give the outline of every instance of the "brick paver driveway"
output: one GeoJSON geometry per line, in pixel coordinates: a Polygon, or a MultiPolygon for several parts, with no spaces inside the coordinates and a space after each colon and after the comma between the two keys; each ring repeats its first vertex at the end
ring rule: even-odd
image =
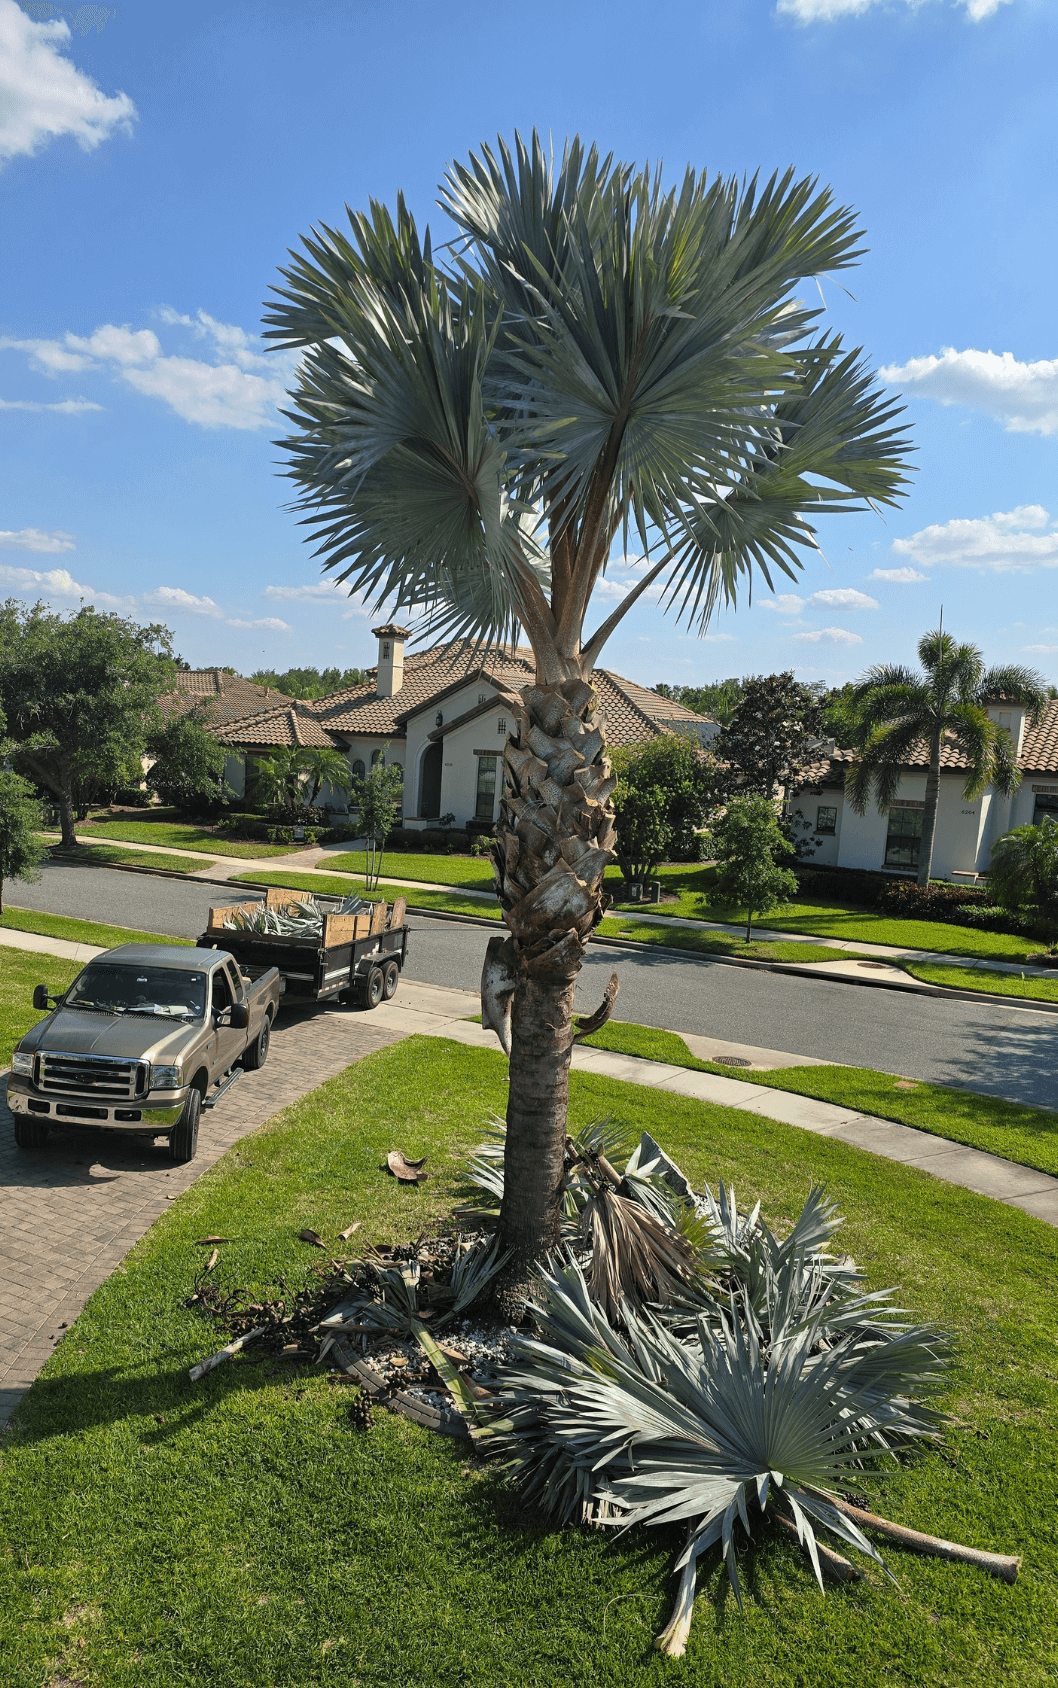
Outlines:
{"type": "Polygon", "coordinates": [[[265,1069],[245,1075],[215,1109],[202,1114],[197,1158],[185,1167],[169,1162],[165,1145],[103,1133],[54,1132],[43,1151],[20,1151],[14,1144],[5,1080],[0,1080],[0,1427],[5,1422],[68,1326],[95,1290],[169,1203],[243,1136],[353,1061],[402,1037],[402,1031],[373,1024],[371,1015],[336,1006],[280,1015],[265,1069]]]}

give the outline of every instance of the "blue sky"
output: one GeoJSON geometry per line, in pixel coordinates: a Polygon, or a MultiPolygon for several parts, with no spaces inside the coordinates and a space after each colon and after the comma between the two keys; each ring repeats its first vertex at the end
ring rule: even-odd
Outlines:
{"type": "MultiPolygon", "coordinates": [[[[943,602],[945,627],[980,644],[991,661],[1027,661],[1058,680],[1058,354],[1055,338],[1058,10],[1050,0],[705,0],[690,3],[486,5],[356,4],[343,0],[158,5],[0,0],[0,215],[6,260],[0,274],[0,593],[72,608],[80,598],[168,624],[192,664],[345,666],[374,660],[370,613],[328,589],[292,515],[274,447],[286,368],[258,339],[262,300],[299,233],[403,189],[417,217],[443,229],[433,198],[445,164],[501,131],[578,132],[627,159],[730,173],[787,167],[818,175],[861,214],[870,250],[860,269],[824,289],[829,318],[905,396],[917,448],[915,484],[901,511],[834,519],[821,531],[826,560],[807,553],[802,578],[718,618],[701,641],[649,604],[628,617],[603,660],[641,682],[688,682],[793,666],[802,677],[840,683],[874,661],[907,661],[943,602]]],[[[618,568],[608,591],[634,576],[618,568]]]]}

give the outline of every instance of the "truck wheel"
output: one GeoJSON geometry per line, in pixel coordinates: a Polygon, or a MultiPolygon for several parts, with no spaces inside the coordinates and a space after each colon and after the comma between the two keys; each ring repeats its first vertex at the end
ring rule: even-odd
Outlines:
{"type": "Polygon", "coordinates": [[[364,998],[367,1009],[375,1009],[383,999],[385,992],[385,983],[383,971],[380,967],[372,967],[368,975],[364,998]]]}
{"type": "Polygon", "coordinates": [[[14,1136],[16,1145],[22,1149],[36,1149],[45,1146],[49,1134],[47,1125],[16,1115],[14,1119],[14,1136]]]}
{"type": "Polygon", "coordinates": [[[186,1100],[180,1117],[169,1138],[169,1156],[175,1163],[186,1164],[193,1160],[196,1154],[202,1095],[197,1087],[193,1087],[186,1100]]]}
{"type": "Polygon", "coordinates": [[[245,1051],[242,1058],[242,1065],[245,1070],[258,1070],[263,1067],[267,1059],[270,1043],[270,1019],[266,1015],[257,1038],[253,1042],[245,1051]]]}
{"type": "Polygon", "coordinates": [[[386,964],[383,970],[384,990],[385,1001],[389,1001],[395,995],[399,981],[399,964],[394,960],[386,964]]]}

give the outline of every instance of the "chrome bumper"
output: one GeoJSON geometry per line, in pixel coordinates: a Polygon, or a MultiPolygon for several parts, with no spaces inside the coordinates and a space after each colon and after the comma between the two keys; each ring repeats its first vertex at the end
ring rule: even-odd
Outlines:
{"type": "Polygon", "coordinates": [[[111,1129],[136,1134],[159,1134],[172,1128],[178,1122],[187,1094],[186,1088],[178,1092],[166,1092],[164,1104],[153,1103],[149,1097],[139,1102],[103,1103],[86,1097],[54,1095],[42,1096],[28,1080],[9,1073],[7,1080],[7,1104],[12,1113],[57,1125],[111,1129]]]}

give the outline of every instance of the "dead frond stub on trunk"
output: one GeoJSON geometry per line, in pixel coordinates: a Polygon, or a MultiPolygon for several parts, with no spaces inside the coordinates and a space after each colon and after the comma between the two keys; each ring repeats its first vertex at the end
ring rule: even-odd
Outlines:
{"type": "Polygon", "coordinates": [[[610,1018],[620,988],[618,976],[614,971],[605,990],[602,1003],[591,1016],[577,1016],[574,1020],[575,1030],[574,1043],[600,1030],[610,1018]]]}

